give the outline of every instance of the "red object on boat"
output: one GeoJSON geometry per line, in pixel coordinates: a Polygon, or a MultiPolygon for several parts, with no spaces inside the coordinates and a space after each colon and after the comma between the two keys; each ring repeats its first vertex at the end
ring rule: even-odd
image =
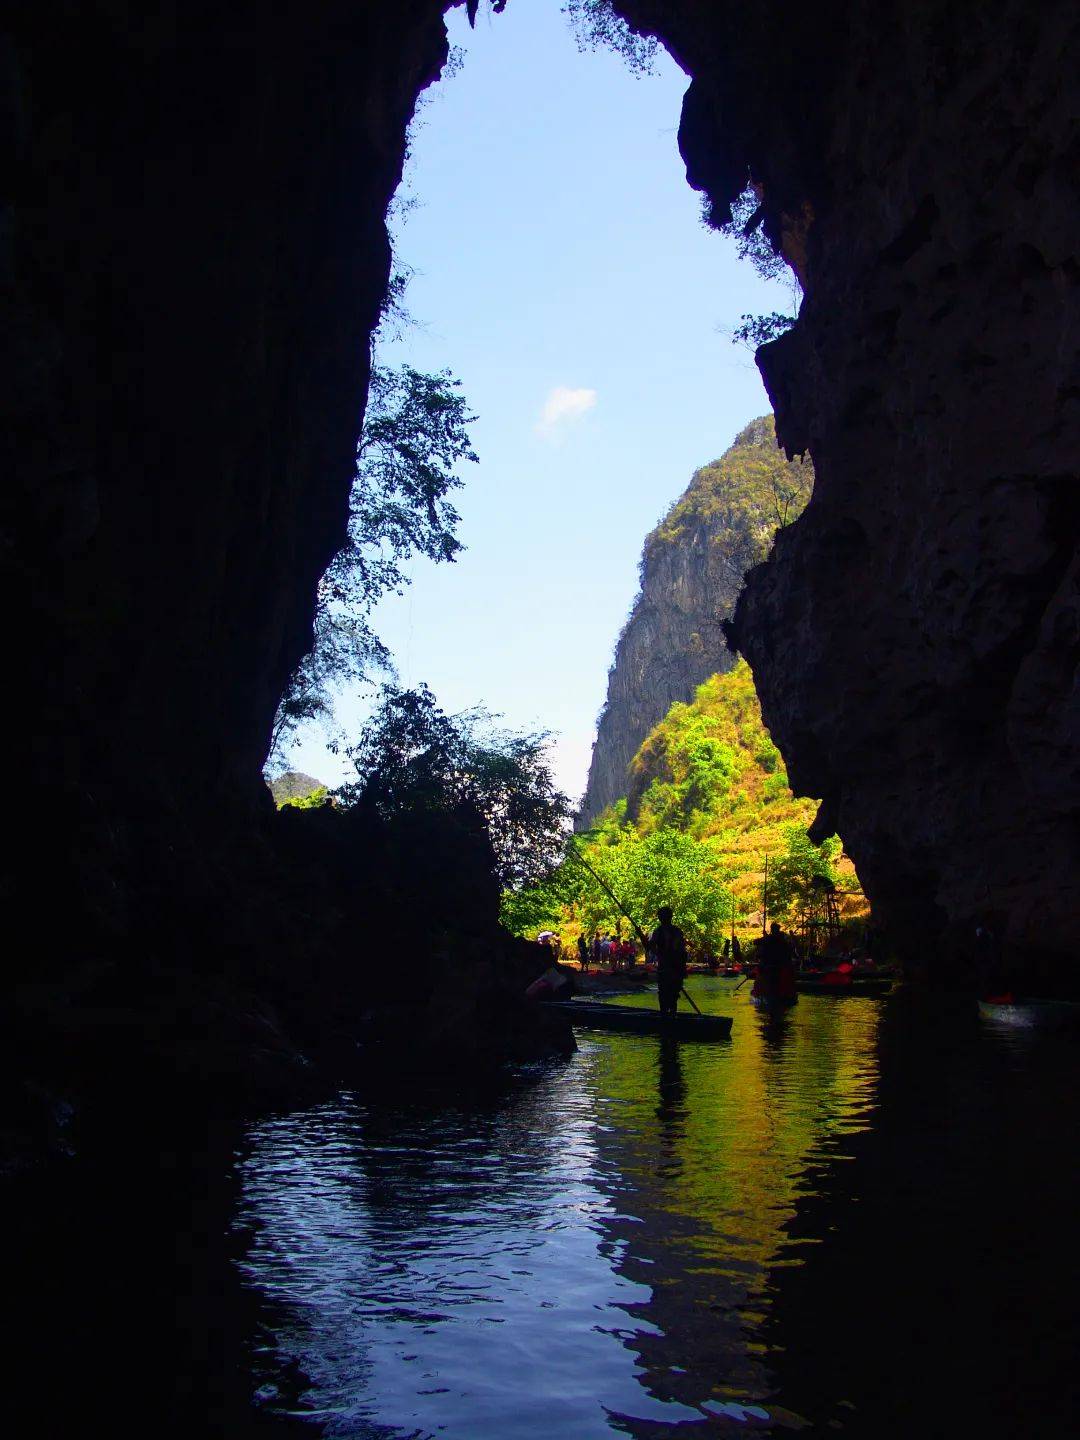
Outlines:
{"type": "Polygon", "coordinates": [[[794,966],[787,963],[777,971],[771,984],[764,983],[758,967],[750,995],[757,1000],[770,1000],[776,1002],[788,1002],[796,997],[796,980],[794,966]]]}

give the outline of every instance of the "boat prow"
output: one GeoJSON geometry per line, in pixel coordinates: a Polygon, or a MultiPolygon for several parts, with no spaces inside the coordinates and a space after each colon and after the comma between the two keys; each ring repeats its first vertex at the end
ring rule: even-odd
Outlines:
{"type": "Polygon", "coordinates": [[[546,1002],[546,1008],[559,1011],[569,1017],[572,1024],[588,1028],[669,1035],[682,1040],[721,1040],[730,1037],[732,1022],[731,1016],[705,1015],[682,1010],[671,1017],[661,1014],[658,1009],[602,1003],[597,1001],[574,999],[575,1000],[546,1002]]]}

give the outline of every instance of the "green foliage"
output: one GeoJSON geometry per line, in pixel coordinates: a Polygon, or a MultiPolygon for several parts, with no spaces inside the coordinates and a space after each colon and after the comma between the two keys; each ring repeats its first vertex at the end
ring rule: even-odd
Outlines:
{"type": "MultiPolygon", "coordinates": [[[[735,241],[738,258],[748,260],[763,279],[779,279],[788,273],[785,260],[775,249],[765,233],[762,224],[764,213],[758,190],[753,184],[748,184],[743,191],[730,205],[730,218],[714,228],[735,241]]],[[[711,210],[706,218],[708,223],[713,223],[711,210]]]]}
{"type": "Polygon", "coordinates": [[[645,740],[632,765],[630,797],[608,811],[589,834],[576,837],[563,864],[538,891],[508,894],[504,899],[503,922],[521,935],[552,927],[565,938],[626,927],[622,911],[606,890],[612,891],[642,930],[651,928],[659,904],[671,904],[695,951],[716,950],[730,930],[734,906],[737,933],[745,940],[760,932],[765,862],[769,856],[769,917],[794,920],[805,908],[817,875],[837,885],[850,912],[865,910],[856,878],[835,837],[816,848],[805,835],[817,809],[815,800],[796,798],[789,789],[781,755],[764,726],[749,666],[741,660],[731,672],[707,679],[690,704],[675,704],[645,740]]]}
{"type": "Polygon", "coordinates": [[[319,780],[301,772],[287,771],[276,775],[266,782],[276,805],[279,809],[285,804],[306,800],[317,793],[325,796],[327,792],[326,786],[319,780]]]}
{"type": "MultiPolygon", "coordinates": [[[[734,241],[738,258],[748,260],[760,276],[767,280],[787,280],[793,283],[792,304],[795,309],[800,291],[784,258],[775,248],[766,233],[763,225],[764,215],[760,188],[751,182],[730,204],[729,218],[722,220],[707,198],[703,206],[703,223],[734,241]]],[[[795,324],[797,315],[775,312],[760,315],[742,314],[740,325],[730,333],[735,342],[755,350],[783,334],[795,324]]]]}
{"type": "MultiPolygon", "coordinates": [[[[385,594],[402,591],[408,580],[403,565],[414,555],[438,562],[452,562],[462,547],[455,534],[459,517],[447,497],[461,483],[455,468],[462,462],[476,462],[466,427],[473,421],[457,380],[446,370],[429,376],[409,367],[373,367],[367,412],[357,454],[357,471],[351,494],[347,539],[320,581],[314,625],[314,646],[290,678],[275,718],[271,754],[279,754],[301,723],[329,715],[334,687],[389,668],[389,653],[370,626],[370,611],[385,594]]],[[[391,302],[399,305],[402,282],[391,288],[391,302]]]]}
{"type": "Polygon", "coordinates": [[[654,37],[637,33],[615,10],[611,0],[566,0],[561,12],[567,17],[579,51],[606,48],[619,55],[634,75],[641,76],[653,73],[655,60],[660,45],[654,37]]]}
{"type": "Polygon", "coordinates": [[[411,811],[473,809],[484,824],[492,844],[494,873],[504,887],[535,885],[547,876],[561,852],[570,811],[569,801],[555,786],[547,760],[547,734],[516,734],[496,729],[488,712],[475,710],[463,715],[446,715],[426,685],[412,691],[384,685],[381,703],[357,744],[346,751],[357,771],[357,780],[341,788],[336,795],[342,806],[368,805],[385,819],[411,811]]]}
{"type": "Polygon", "coordinates": [[[736,327],[732,333],[732,339],[756,351],[761,346],[774,340],[791,329],[795,322],[795,316],[778,312],[760,315],[742,314],[740,325],[736,327]]]}
{"type": "Polygon", "coordinates": [[[785,850],[770,869],[769,886],[769,909],[775,915],[787,915],[807,909],[812,902],[816,880],[835,887],[839,880],[838,864],[841,854],[841,846],[838,836],[829,837],[819,846],[812,843],[801,826],[787,826],[785,850]]]}
{"type": "Polygon", "coordinates": [[[721,458],[698,470],[684,494],[645,541],[645,563],[649,563],[660,548],[681,545],[705,528],[725,535],[748,532],[753,539],[750,552],[733,557],[741,567],[740,574],[765,558],[777,527],[791,523],[802,512],[812,493],[814,478],[812,463],[802,457],[789,462],[776,444],[773,416],[767,414],[746,426],[721,458]]]}
{"type": "Polygon", "coordinates": [[[304,810],[319,808],[331,802],[327,787],[322,786],[308,795],[282,800],[278,809],[289,807],[304,810]]]}
{"type": "Polygon", "coordinates": [[[702,950],[715,945],[731,915],[731,899],[711,853],[687,834],[671,829],[644,835],[626,821],[624,805],[609,813],[595,831],[570,841],[563,864],[541,886],[508,891],[503,900],[502,921],[516,933],[534,935],[544,928],[581,933],[648,934],[655,925],[659,907],[672,904],[691,947],[702,950]]]}

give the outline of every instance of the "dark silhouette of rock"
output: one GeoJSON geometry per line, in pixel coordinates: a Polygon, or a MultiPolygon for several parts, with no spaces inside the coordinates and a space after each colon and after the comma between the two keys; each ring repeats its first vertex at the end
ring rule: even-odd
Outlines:
{"type": "Polygon", "coordinates": [[[765,229],[796,269],[806,293],[796,328],[758,353],[787,453],[810,452],[817,476],[813,501],[750,580],[734,620],[734,640],[753,666],[766,720],[799,792],[825,797],[820,831],[839,830],[879,915],[914,962],[936,955],[947,973],[981,920],[1036,977],[1074,966],[1080,923],[1080,769],[1078,533],[1080,268],[1075,87],[1080,41],[1074,6],[1002,0],[986,5],[874,3],[775,8],[622,0],[617,9],[661,34],[691,76],[679,138],[691,181],[708,192],[720,217],[751,175],[758,186],[765,229]]]}
{"type": "MultiPolygon", "coordinates": [[[[0,713],[6,753],[22,757],[4,795],[20,831],[0,870],[0,892],[13,912],[8,978],[20,1000],[13,1055],[62,1051],[50,1031],[92,1009],[99,990],[136,1015],[157,1006],[163,976],[192,976],[201,998],[188,1005],[181,978],[172,986],[184,1015],[235,1004],[237,1025],[219,1025],[221,1074],[238,1069],[251,991],[261,992],[283,1018],[288,1046],[321,1047],[355,969],[344,960],[339,921],[389,894],[407,916],[411,956],[426,957],[437,940],[446,965],[462,967],[462,991],[483,992],[476,952],[498,952],[497,900],[476,845],[462,844],[436,877],[428,873],[440,837],[413,835],[413,889],[393,848],[342,824],[304,858],[296,814],[276,815],[261,773],[284,680],[310,644],[316,582],[343,538],[368,377],[370,336],[385,296],[391,258],[383,214],[401,175],[408,124],[419,92],[436,77],[448,51],[439,0],[263,5],[244,0],[230,9],[66,7],[46,2],[13,15],[0,81],[16,144],[0,255],[2,379],[7,409],[0,508],[0,600],[7,625],[6,661],[18,695],[0,713]],[[437,914],[451,873],[482,909],[460,933],[437,914]]],[[[434,980],[426,961],[413,969],[414,997],[422,1009],[434,980]]],[[[176,1050],[191,1049],[205,1032],[183,1020],[176,1050]]],[[[485,1046],[492,1053],[501,1030],[485,1019],[485,1046]]]]}

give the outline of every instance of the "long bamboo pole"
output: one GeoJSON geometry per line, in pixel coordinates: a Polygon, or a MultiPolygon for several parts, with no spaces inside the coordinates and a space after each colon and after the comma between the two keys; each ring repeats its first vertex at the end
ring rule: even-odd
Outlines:
{"type": "MultiPolygon", "coordinates": [[[[576,859],[592,876],[629,922],[640,938],[646,957],[649,943],[648,938],[612,889],[576,849],[571,839],[566,853],[576,859]]],[[[701,1015],[700,1009],[683,985],[680,990],[696,1012],[701,1015]]]]}
{"type": "Polygon", "coordinates": [[[767,853],[765,857],[762,911],[762,935],[765,936],[767,929],[767,924],[768,910],[767,906],[768,900],[768,867],[769,857],[767,853]]]}

